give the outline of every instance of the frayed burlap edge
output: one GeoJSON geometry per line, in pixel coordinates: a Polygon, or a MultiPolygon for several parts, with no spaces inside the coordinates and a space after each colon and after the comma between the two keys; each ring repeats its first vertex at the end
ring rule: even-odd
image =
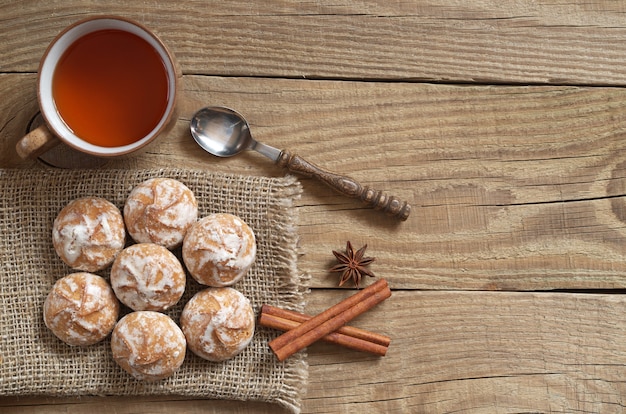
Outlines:
{"type": "MultiPolygon", "coordinates": [[[[294,205],[294,200],[300,197],[302,189],[295,176],[288,176],[284,178],[285,182],[284,186],[274,186],[275,193],[274,200],[291,213],[279,223],[275,223],[285,235],[282,239],[277,241],[278,249],[284,254],[280,255],[285,259],[283,264],[287,270],[284,275],[292,275],[280,279],[286,291],[293,292],[291,297],[284,300],[283,307],[302,312],[306,303],[306,296],[309,292],[310,275],[299,271],[297,264],[298,255],[302,253],[297,232],[298,212],[294,205]]],[[[305,351],[301,351],[297,357],[290,360],[285,361],[291,368],[285,377],[284,388],[288,392],[281,396],[276,396],[276,402],[295,413],[300,413],[302,396],[306,394],[306,386],[308,382],[308,364],[305,351]]]]}

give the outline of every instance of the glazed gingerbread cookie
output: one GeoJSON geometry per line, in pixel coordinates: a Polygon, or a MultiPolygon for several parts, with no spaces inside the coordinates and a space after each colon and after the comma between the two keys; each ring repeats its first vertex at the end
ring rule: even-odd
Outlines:
{"type": "Polygon", "coordinates": [[[94,272],[103,269],[112,263],[117,254],[123,249],[125,242],[125,231],[123,218],[119,209],[113,204],[105,199],[94,197],[87,197],[72,201],[61,210],[53,223],[52,236],[53,245],[58,255],[66,264],[74,269],[90,272],[94,272]]]}
{"type": "Polygon", "coordinates": [[[45,300],[43,310],[44,323],[57,337],[69,345],[84,346],[94,344],[104,339],[113,329],[119,315],[119,303],[108,283],[101,277],[90,273],[80,272],[67,275],[56,282],[45,300]]]}
{"type": "Polygon", "coordinates": [[[254,262],[256,255],[256,241],[254,232],[244,221],[235,215],[224,213],[217,213],[204,217],[192,226],[184,239],[182,253],[184,262],[193,278],[200,283],[209,286],[220,287],[233,285],[245,275],[254,262]]]}
{"type": "Polygon", "coordinates": [[[116,325],[111,336],[111,348],[114,360],[126,371],[138,380],[155,381],[169,377],[177,371],[183,363],[186,352],[186,339],[178,325],[168,316],[162,313],[151,311],[138,311],[126,315],[116,325]]]}
{"type": "Polygon", "coordinates": [[[124,205],[124,219],[130,236],[138,243],[155,243],[170,249],[180,246],[187,231],[192,224],[196,222],[198,215],[198,206],[193,192],[181,182],[168,178],[154,178],[145,181],[133,188],[124,205]]]}
{"type": "Polygon", "coordinates": [[[163,246],[151,243],[140,243],[128,247],[121,252],[114,261],[110,274],[111,285],[116,295],[120,301],[135,311],[143,310],[164,311],[177,303],[185,291],[186,275],[183,266],[175,255],[163,246]]]}
{"type": "Polygon", "coordinates": [[[180,319],[181,327],[187,339],[189,349],[194,353],[204,359],[217,362],[232,358],[244,350],[252,340],[255,328],[255,315],[249,300],[240,292],[232,288],[224,287],[220,288],[208,288],[199,292],[191,298],[184,308],[180,319]]]}

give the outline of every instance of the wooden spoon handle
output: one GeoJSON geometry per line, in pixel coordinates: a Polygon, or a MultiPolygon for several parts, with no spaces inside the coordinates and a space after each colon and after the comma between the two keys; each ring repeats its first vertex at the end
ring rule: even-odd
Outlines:
{"type": "Polygon", "coordinates": [[[276,164],[292,172],[299,173],[303,175],[316,178],[346,196],[360,199],[369,207],[377,210],[381,210],[389,215],[404,221],[408,218],[412,207],[406,202],[404,202],[393,196],[389,196],[381,191],[375,190],[367,186],[363,186],[355,180],[349,177],[336,174],[327,171],[307,161],[301,157],[283,150],[277,160],[276,164]]]}

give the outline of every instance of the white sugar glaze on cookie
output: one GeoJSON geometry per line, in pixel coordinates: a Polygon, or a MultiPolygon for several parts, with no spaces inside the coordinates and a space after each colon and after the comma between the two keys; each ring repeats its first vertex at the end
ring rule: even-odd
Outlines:
{"type": "Polygon", "coordinates": [[[183,259],[190,273],[199,283],[210,286],[219,287],[232,285],[241,279],[252,265],[256,255],[256,243],[255,236],[252,230],[245,222],[235,215],[223,213],[208,215],[200,220],[190,228],[183,244],[183,259]]]}
{"type": "Polygon", "coordinates": [[[208,288],[197,293],[186,305],[181,316],[181,327],[187,339],[190,350],[202,358],[212,361],[221,361],[229,359],[240,353],[248,346],[252,339],[255,327],[255,319],[253,310],[249,300],[237,290],[227,287],[221,288],[208,288]]]}
{"type": "Polygon", "coordinates": [[[138,380],[155,381],[168,377],[178,370],[184,361],[186,350],[186,340],[182,331],[171,318],[161,313],[150,311],[131,312],[120,320],[113,331],[111,338],[111,348],[115,361],[126,371],[138,380]]]}
{"type": "Polygon", "coordinates": [[[188,187],[176,180],[168,178],[154,178],[143,182],[134,188],[127,199],[124,208],[124,218],[129,233],[134,240],[139,243],[154,243],[162,245],[169,249],[179,247],[189,227],[197,220],[198,212],[197,202],[193,193],[188,187]]]}
{"type": "Polygon", "coordinates": [[[134,310],[145,310],[164,311],[176,304],[184,293],[186,282],[186,276],[182,265],[176,256],[163,246],[151,243],[140,243],[124,249],[116,258],[111,269],[110,279],[113,290],[122,303],[134,310]]]}
{"type": "Polygon", "coordinates": [[[94,344],[105,338],[112,330],[117,320],[119,312],[119,304],[110,286],[102,277],[84,272],[69,274],[58,280],[48,295],[44,303],[44,321],[47,327],[60,339],[69,344],[82,346],[94,344]]]}
{"type": "Polygon", "coordinates": [[[60,258],[72,268],[90,272],[101,270],[111,263],[124,246],[125,240],[125,232],[123,218],[118,208],[107,200],[100,198],[82,198],[73,201],[63,208],[56,218],[53,224],[52,238],[54,247],[60,258]]]}

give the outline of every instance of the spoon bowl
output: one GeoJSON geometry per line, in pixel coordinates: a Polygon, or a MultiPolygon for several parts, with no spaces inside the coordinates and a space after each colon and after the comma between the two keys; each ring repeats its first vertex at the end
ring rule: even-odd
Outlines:
{"type": "Polygon", "coordinates": [[[273,160],[275,164],[288,169],[289,171],[316,178],[337,191],[349,197],[361,199],[368,207],[383,211],[390,215],[403,220],[407,219],[411,209],[409,204],[398,199],[360,184],[352,178],[329,172],[309,162],[297,155],[259,142],[253,139],[248,123],[242,115],[231,109],[223,107],[205,107],[196,112],[192,118],[190,124],[191,135],[201,148],[213,155],[220,157],[230,157],[249,149],[254,150],[273,160]]]}
{"type": "Polygon", "coordinates": [[[249,130],[248,124],[241,115],[231,109],[218,107],[208,107],[202,109],[195,114],[191,120],[190,126],[192,135],[195,141],[206,151],[218,157],[228,157],[233,156],[251,147],[253,140],[249,130]]]}

